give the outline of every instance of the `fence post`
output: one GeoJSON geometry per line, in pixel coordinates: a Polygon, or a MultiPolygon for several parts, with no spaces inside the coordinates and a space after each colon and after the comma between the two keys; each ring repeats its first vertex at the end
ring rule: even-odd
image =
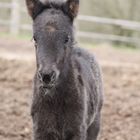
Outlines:
{"type": "Polygon", "coordinates": [[[10,31],[11,34],[17,35],[19,33],[20,21],[20,17],[19,4],[19,0],[12,0],[11,15],[10,31]]]}

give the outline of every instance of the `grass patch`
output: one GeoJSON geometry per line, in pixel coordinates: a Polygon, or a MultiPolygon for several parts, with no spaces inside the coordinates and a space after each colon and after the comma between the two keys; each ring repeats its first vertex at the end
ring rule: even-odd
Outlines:
{"type": "Polygon", "coordinates": [[[129,51],[127,52],[132,51],[130,52],[135,51],[133,52],[137,51],[140,51],[140,47],[133,46],[121,45],[112,45],[115,49],[125,51],[129,51]]]}
{"type": "Polygon", "coordinates": [[[96,44],[92,44],[84,43],[80,42],[79,44],[81,44],[79,46],[83,48],[90,48],[88,49],[93,48],[97,47],[97,45],[96,44]]]}
{"type": "Polygon", "coordinates": [[[31,40],[32,38],[32,34],[30,33],[25,34],[15,35],[8,33],[4,32],[0,32],[0,38],[4,38],[18,40],[31,40]]]}

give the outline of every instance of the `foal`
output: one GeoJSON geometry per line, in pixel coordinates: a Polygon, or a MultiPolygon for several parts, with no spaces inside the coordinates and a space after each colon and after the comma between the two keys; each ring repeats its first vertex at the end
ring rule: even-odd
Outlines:
{"type": "Polygon", "coordinates": [[[73,22],[78,13],[79,5],[79,0],[69,0],[65,2],[58,2],[57,0],[54,2],[50,2],[47,0],[26,0],[26,2],[29,13],[33,20],[33,31],[35,43],[37,68],[34,80],[34,89],[33,100],[31,109],[31,113],[33,121],[34,140],[97,140],[98,135],[100,127],[100,113],[102,106],[103,99],[102,98],[102,83],[100,71],[98,64],[93,56],[84,50],[78,47],[75,41],[74,35],[74,31],[73,22]]]}

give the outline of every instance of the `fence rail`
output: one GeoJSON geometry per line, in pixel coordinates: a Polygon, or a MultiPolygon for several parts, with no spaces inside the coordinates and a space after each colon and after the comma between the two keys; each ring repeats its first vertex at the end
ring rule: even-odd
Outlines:
{"type": "Polygon", "coordinates": [[[80,15],[78,19],[84,21],[91,22],[95,22],[101,24],[108,24],[112,25],[121,26],[125,28],[135,30],[139,30],[140,32],[140,22],[126,20],[118,19],[105,18],[101,17],[92,16],[88,16],[80,15]]]}
{"type": "Polygon", "coordinates": [[[138,44],[140,43],[140,39],[138,38],[134,38],[122,36],[107,34],[98,33],[84,32],[80,32],[79,30],[78,35],[80,37],[88,38],[102,40],[117,41],[129,43],[138,44]]]}
{"type": "MultiPolygon", "coordinates": [[[[11,0],[11,3],[4,2],[0,2],[0,8],[6,8],[11,9],[11,18],[8,20],[6,20],[0,19],[0,25],[4,25],[9,27],[11,33],[14,34],[18,34],[21,28],[23,30],[28,30],[30,31],[32,29],[30,24],[24,24],[20,23],[20,19],[21,17],[20,13],[23,12],[27,12],[26,9],[26,8],[21,7],[20,4],[19,0],[11,0]]],[[[115,26],[119,26],[126,29],[140,31],[140,22],[126,20],[118,19],[105,18],[101,17],[91,16],[80,15],[78,18],[79,21],[89,22],[93,23],[104,24],[115,26]]],[[[99,33],[89,32],[85,32],[79,31],[78,34],[79,37],[89,38],[101,40],[117,41],[131,43],[137,44],[140,43],[140,41],[138,38],[134,38],[125,36],[121,36],[108,34],[99,33]]]]}
{"type": "Polygon", "coordinates": [[[11,3],[5,2],[0,2],[0,8],[11,8],[11,3]]]}

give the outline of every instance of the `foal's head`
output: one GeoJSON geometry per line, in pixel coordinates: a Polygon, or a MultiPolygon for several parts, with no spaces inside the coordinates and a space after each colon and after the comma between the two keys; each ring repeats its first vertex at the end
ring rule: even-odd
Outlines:
{"type": "Polygon", "coordinates": [[[51,81],[52,76],[53,80],[58,77],[59,73],[63,66],[65,59],[67,56],[74,41],[73,30],[73,23],[74,19],[77,15],[79,7],[79,0],[68,0],[65,2],[61,2],[57,0],[51,2],[48,0],[26,0],[27,6],[29,13],[33,20],[33,32],[35,43],[36,50],[37,66],[37,71],[41,80],[46,83],[51,81]]]}

